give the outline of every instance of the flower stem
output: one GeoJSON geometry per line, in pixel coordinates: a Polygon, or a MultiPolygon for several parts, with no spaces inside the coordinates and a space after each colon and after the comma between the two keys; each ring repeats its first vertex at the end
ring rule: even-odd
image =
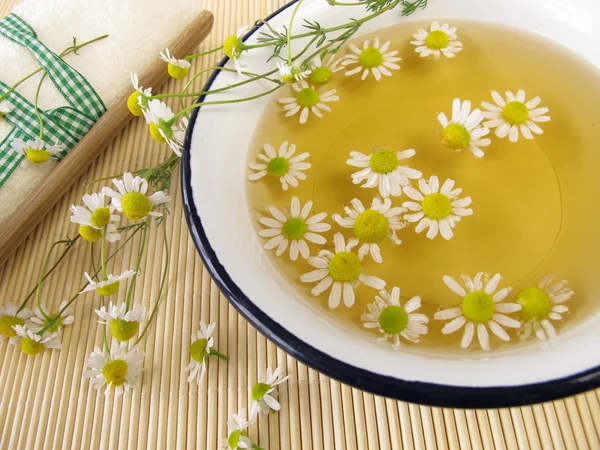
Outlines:
{"type": "Polygon", "coordinates": [[[42,315],[45,319],[49,319],[48,315],[45,312],[41,304],[41,288],[43,283],[44,275],[47,271],[51,255],[54,248],[59,242],[52,244],[50,251],[48,253],[39,276],[39,280],[37,285],[36,296],[36,302],[38,309],[42,315]]]}
{"type": "Polygon", "coordinates": [[[207,51],[194,54],[184,57],[183,59],[188,61],[198,57],[204,56],[221,50],[225,47],[222,45],[218,47],[207,51]]]}
{"type": "Polygon", "coordinates": [[[45,72],[42,77],[41,77],[37,87],[34,99],[34,111],[38,119],[40,127],[39,138],[42,139],[44,138],[44,123],[42,117],[40,113],[38,104],[40,91],[43,83],[47,75],[47,72],[45,72]]]}
{"type": "MultiPolygon", "coordinates": [[[[108,344],[107,331],[107,325],[106,322],[103,326],[103,343],[107,354],[110,354],[110,348],[108,344]]],[[[106,301],[103,296],[102,303],[104,308],[106,305],[106,301]]]]}
{"type": "Polygon", "coordinates": [[[291,16],[289,25],[287,31],[287,45],[288,63],[291,67],[293,63],[292,56],[292,50],[291,46],[292,34],[291,36],[292,31],[292,27],[297,13],[300,7],[304,0],[299,0],[294,9],[291,16]]]}
{"type": "Polygon", "coordinates": [[[218,357],[221,359],[228,361],[230,358],[227,356],[213,349],[212,348],[209,355],[212,356],[214,356],[213,355],[218,357]]]}
{"type": "Polygon", "coordinates": [[[107,227],[105,227],[102,238],[101,247],[101,266],[103,275],[105,280],[107,279],[107,274],[105,256],[105,249],[106,237],[107,227]]]}
{"type": "Polygon", "coordinates": [[[265,450],[261,447],[260,447],[257,445],[253,443],[252,444],[252,450],[265,450]]]}
{"type": "Polygon", "coordinates": [[[140,249],[138,253],[138,257],[135,269],[135,274],[132,279],[130,283],[129,288],[126,299],[126,312],[129,311],[132,298],[137,278],[138,278],[142,259],[146,245],[148,228],[149,228],[149,215],[145,221],[142,230],[142,235],[140,249]]]}

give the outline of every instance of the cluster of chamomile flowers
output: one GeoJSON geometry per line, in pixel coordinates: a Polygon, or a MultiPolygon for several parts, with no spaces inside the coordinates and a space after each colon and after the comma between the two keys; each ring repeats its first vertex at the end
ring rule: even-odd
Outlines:
{"type": "MultiPolygon", "coordinates": [[[[427,332],[428,317],[420,313],[421,299],[417,296],[403,301],[399,287],[386,288],[386,281],[363,271],[363,261],[368,257],[378,264],[383,262],[380,244],[388,239],[396,245],[402,244],[396,233],[411,225],[418,234],[424,232],[429,239],[452,239],[459,222],[473,214],[471,197],[463,196],[454,179],[441,180],[434,175],[427,178],[419,171],[404,164],[417,153],[412,149],[397,151],[376,146],[370,154],[352,151],[346,163],[360,170],[350,175],[354,184],[377,190],[369,206],[353,198],[342,214],[332,214],[333,221],[343,229],[352,230],[353,235],[348,240],[341,231],[333,235],[333,249],[320,249],[313,255],[308,244],[323,246],[328,242],[322,234],[333,227],[326,222],[327,212],[312,214],[313,201],[303,203],[294,195],[288,208],[267,207],[269,215],[259,219],[263,228],[257,233],[266,240],[264,248],[275,252],[277,257],[287,254],[292,261],[303,258],[314,270],[301,276],[302,282],[315,284],[311,291],[312,295],[319,296],[328,291],[328,307],[335,310],[342,302],[347,308],[355,305],[355,290],[361,283],[376,290],[375,300],[361,317],[364,327],[378,331],[381,341],[389,341],[397,349],[402,339],[415,343],[427,332]],[[405,201],[394,206],[392,200],[405,195],[405,201]]],[[[498,289],[502,276],[479,273],[472,278],[462,273],[460,283],[452,277],[444,276],[443,281],[452,292],[460,296],[455,307],[436,312],[433,319],[449,322],[441,329],[444,335],[464,329],[461,344],[464,349],[477,341],[482,349],[490,350],[490,333],[505,342],[511,339],[505,328],[517,330],[521,340],[534,335],[541,340],[554,338],[557,332],[550,321],[559,321],[569,309],[562,304],[574,295],[566,281],[552,282],[554,276],[548,275],[537,285],[521,289],[512,302],[507,302],[511,288],[498,289]]],[[[537,123],[548,121],[548,108],[538,108],[539,96],[526,102],[524,90],[514,94],[508,91],[505,98],[496,92],[491,93],[496,104],[481,103],[486,112],[472,108],[470,101],[453,100],[450,120],[443,112],[437,116],[442,126],[441,141],[454,150],[469,150],[477,157],[485,156],[481,148],[492,143],[485,136],[495,127],[497,137],[516,142],[521,134],[527,140],[542,132],[537,123]]],[[[349,43],[352,54],[335,61],[315,61],[309,71],[300,71],[280,66],[281,73],[289,76],[295,96],[278,100],[290,116],[300,112],[303,124],[311,112],[319,118],[327,108],[314,80],[329,81],[333,73],[346,69],[346,76],[359,75],[364,81],[371,73],[378,82],[382,75],[391,76],[389,64],[397,64],[396,52],[388,52],[390,45],[376,40],[363,42],[362,49],[349,43]]],[[[307,178],[305,171],[311,168],[307,151],[297,154],[295,145],[285,142],[277,149],[267,142],[254,161],[248,164],[250,182],[266,178],[278,179],[285,192],[307,178]]],[[[420,30],[414,35],[416,48],[421,57],[452,58],[462,49],[454,28],[434,22],[429,31],[420,30]]],[[[335,97],[335,89],[322,94],[327,98],[335,97]]]]}

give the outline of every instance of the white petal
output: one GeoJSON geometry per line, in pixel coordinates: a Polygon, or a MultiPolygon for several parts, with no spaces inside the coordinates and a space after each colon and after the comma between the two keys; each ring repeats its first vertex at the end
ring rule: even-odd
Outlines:
{"type": "Polygon", "coordinates": [[[464,289],[455,279],[447,275],[442,277],[444,282],[448,287],[450,289],[458,295],[462,297],[464,297],[467,295],[465,290],[464,289]]]}

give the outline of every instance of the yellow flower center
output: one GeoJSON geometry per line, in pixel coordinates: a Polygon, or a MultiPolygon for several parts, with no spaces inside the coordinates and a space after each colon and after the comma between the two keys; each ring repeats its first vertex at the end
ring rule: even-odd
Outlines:
{"type": "Polygon", "coordinates": [[[120,285],[120,281],[116,281],[114,282],[109,284],[101,287],[97,287],[96,290],[97,293],[102,296],[108,296],[116,294],[118,292],[120,285]]]}
{"type": "Polygon", "coordinates": [[[492,296],[482,291],[475,291],[468,294],[464,299],[462,305],[462,310],[465,317],[469,320],[473,322],[481,323],[489,321],[492,317],[495,311],[495,304],[492,296]]]}
{"type": "Polygon", "coordinates": [[[290,163],[286,158],[282,157],[275,157],[268,162],[266,171],[271,175],[277,177],[281,177],[285,175],[288,171],[290,167],[290,163]]]}
{"type": "Polygon", "coordinates": [[[375,48],[365,48],[361,53],[359,57],[359,62],[363,67],[368,69],[380,66],[383,62],[383,56],[379,49],[375,48]]]}
{"type": "Polygon", "coordinates": [[[87,225],[80,225],[79,229],[79,233],[83,238],[89,242],[95,242],[102,238],[102,231],[87,225]]]}
{"type": "Polygon", "coordinates": [[[264,397],[271,388],[272,386],[268,384],[260,382],[253,386],[252,391],[252,397],[253,401],[257,401],[264,397]]]}
{"type": "Polygon", "coordinates": [[[316,105],[320,100],[320,95],[315,89],[311,88],[303,88],[297,95],[297,100],[298,104],[304,107],[311,107],[316,105]]]}
{"type": "Polygon", "coordinates": [[[511,101],[506,104],[502,111],[502,115],[503,119],[511,125],[520,125],[526,123],[529,118],[529,110],[525,104],[521,102],[517,101],[511,101]]]}
{"type": "Polygon", "coordinates": [[[377,211],[369,209],[360,213],[355,222],[354,229],[355,234],[362,242],[369,243],[377,243],[384,239],[388,234],[389,223],[383,214],[377,211]]]}
{"type": "Polygon", "coordinates": [[[119,341],[124,342],[128,341],[134,336],[135,336],[139,329],[139,322],[135,321],[127,321],[120,319],[112,319],[109,323],[112,336],[119,341]]]}
{"type": "Polygon", "coordinates": [[[156,141],[160,143],[165,143],[166,141],[165,137],[160,133],[160,131],[159,126],[155,123],[153,122],[149,124],[149,131],[152,138],[156,141]]]}
{"type": "Polygon", "coordinates": [[[5,315],[0,317],[0,333],[4,336],[8,338],[12,338],[12,337],[16,336],[16,332],[13,327],[19,325],[24,326],[24,321],[17,317],[5,315]]]}
{"type": "Polygon", "coordinates": [[[41,164],[46,162],[50,159],[50,154],[45,150],[29,148],[25,150],[26,158],[33,163],[37,164],[41,164]]]}
{"type": "Polygon", "coordinates": [[[282,233],[285,238],[289,240],[298,240],[302,238],[306,232],[308,227],[304,219],[298,218],[291,218],[286,221],[283,225],[282,229],[282,233]]]}
{"type": "Polygon", "coordinates": [[[178,80],[186,78],[189,74],[190,69],[188,68],[190,67],[183,67],[176,65],[172,63],[168,63],[168,67],[167,67],[169,75],[173,78],[178,80]]]}
{"type": "Polygon", "coordinates": [[[227,442],[228,447],[231,449],[236,449],[238,448],[242,432],[241,430],[236,430],[229,435],[227,442]]]}
{"type": "Polygon", "coordinates": [[[429,218],[434,220],[438,220],[443,219],[451,215],[452,211],[452,205],[450,199],[446,195],[439,193],[431,193],[433,194],[426,195],[422,201],[422,206],[424,214],[429,218]]]}
{"type": "Polygon", "coordinates": [[[408,324],[408,315],[401,306],[389,306],[382,311],[379,318],[379,324],[382,330],[389,334],[395,335],[401,333],[405,329],[408,324]]]}
{"type": "Polygon", "coordinates": [[[207,348],[208,340],[204,338],[200,338],[193,342],[190,348],[190,354],[193,359],[201,364],[209,354],[207,348]]]}
{"type": "Polygon", "coordinates": [[[315,85],[322,85],[327,83],[331,78],[332,74],[331,70],[327,67],[319,67],[312,70],[308,77],[309,83],[315,85]]]}
{"type": "Polygon", "coordinates": [[[148,197],[140,192],[128,192],[122,197],[121,202],[123,212],[130,220],[140,220],[146,217],[152,210],[153,205],[148,197]]]}
{"type": "Polygon", "coordinates": [[[358,279],[362,271],[361,263],[359,258],[356,254],[349,252],[337,252],[330,262],[328,267],[330,276],[337,282],[354,282],[358,279]]]}
{"type": "Polygon", "coordinates": [[[43,344],[32,339],[26,337],[21,339],[20,345],[22,352],[30,356],[34,356],[42,352],[46,348],[43,344]]]}
{"type": "Polygon", "coordinates": [[[454,123],[450,123],[442,132],[442,140],[445,145],[455,150],[463,149],[467,148],[471,141],[471,136],[469,132],[466,127],[460,124],[454,123]]]}
{"type": "Polygon", "coordinates": [[[128,370],[128,365],[126,361],[117,359],[108,362],[102,369],[102,373],[108,384],[114,387],[118,387],[122,385],[126,382],[126,378],[128,370]]]}
{"type": "Polygon", "coordinates": [[[109,207],[100,207],[96,209],[92,214],[90,222],[94,227],[98,228],[102,228],[108,224],[110,220],[111,213],[109,207]]]}
{"type": "Polygon", "coordinates": [[[226,55],[230,58],[239,58],[243,50],[243,43],[241,39],[235,34],[234,34],[227,37],[224,42],[223,46],[223,50],[226,55]]]}
{"type": "Polygon", "coordinates": [[[448,47],[450,41],[448,34],[440,30],[436,30],[429,33],[425,40],[425,43],[428,48],[434,50],[439,50],[448,47]]]}
{"type": "Polygon", "coordinates": [[[134,116],[138,116],[138,117],[143,115],[143,111],[142,107],[139,103],[140,92],[136,90],[128,97],[127,102],[127,106],[130,111],[134,116]]]}
{"type": "Polygon", "coordinates": [[[527,321],[545,319],[551,310],[551,302],[547,292],[538,287],[533,286],[531,287],[526,287],[519,292],[516,299],[516,303],[521,305],[522,309],[520,312],[521,319],[527,321]]]}
{"type": "Polygon", "coordinates": [[[375,152],[371,155],[369,162],[370,167],[373,171],[378,173],[385,174],[392,172],[399,166],[399,162],[396,154],[391,151],[386,149],[382,149],[375,152]]]}

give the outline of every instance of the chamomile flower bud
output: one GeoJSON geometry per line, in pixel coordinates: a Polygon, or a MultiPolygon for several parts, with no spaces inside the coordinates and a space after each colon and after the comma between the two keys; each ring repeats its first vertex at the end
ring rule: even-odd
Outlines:
{"type": "Polygon", "coordinates": [[[2,100],[1,102],[0,100],[0,119],[5,115],[10,113],[16,108],[11,103],[6,100],[2,100]]]}
{"type": "Polygon", "coordinates": [[[101,320],[98,323],[109,325],[112,336],[118,341],[125,342],[134,337],[138,332],[140,323],[144,321],[146,317],[146,308],[140,304],[134,304],[130,310],[127,310],[126,302],[119,305],[113,305],[112,301],[106,309],[103,305],[99,310],[95,310],[101,320]]]}
{"type": "Polygon", "coordinates": [[[255,417],[259,412],[263,414],[268,414],[272,411],[279,411],[281,406],[277,399],[277,393],[275,389],[276,386],[286,381],[290,376],[283,376],[280,368],[278,367],[273,372],[269,365],[265,373],[259,374],[259,382],[252,387],[252,398],[253,402],[250,416],[255,417]]]}
{"type": "MultiPolygon", "coordinates": [[[[121,395],[126,391],[133,388],[136,384],[141,373],[144,356],[144,352],[138,351],[135,345],[127,351],[126,344],[122,343],[116,344],[112,345],[109,353],[106,353],[96,346],[88,360],[88,367],[91,368],[82,375],[86,378],[90,378],[90,382],[97,390],[106,385],[110,388],[114,389],[117,395],[121,395]]],[[[108,394],[108,388],[104,394],[108,394]]]]}
{"type": "Polygon", "coordinates": [[[31,319],[31,322],[42,328],[48,327],[46,330],[51,333],[58,333],[59,337],[61,334],[61,330],[63,326],[72,324],[75,316],[71,315],[72,309],[67,306],[67,301],[62,301],[56,313],[48,313],[44,314],[39,308],[33,311],[34,315],[31,319]]]}
{"type": "Polygon", "coordinates": [[[241,71],[242,63],[240,62],[240,58],[244,50],[244,44],[242,40],[242,37],[250,27],[246,25],[239,28],[236,33],[231,35],[226,38],[223,44],[223,50],[226,56],[233,60],[239,74],[241,71]]]}
{"type": "Polygon", "coordinates": [[[152,89],[148,88],[144,89],[139,83],[138,75],[132,72],[131,77],[131,81],[134,88],[134,92],[128,97],[127,104],[128,108],[132,114],[139,117],[143,115],[143,111],[147,108],[148,101],[148,97],[152,96],[152,89]]]}
{"type": "Polygon", "coordinates": [[[179,80],[185,78],[189,75],[190,68],[191,66],[190,62],[184,59],[178,59],[171,55],[168,47],[163,54],[163,52],[160,53],[160,58],[164,61],[168,63],[168,72],[171,77],[179,80]]]}
{"type": "Polygon", "coordinates": [[[88,285],[79,294],[94,290],[100,295],[106,297],[114,294],[118,292],[120,286],[120,282],[135,275],[135,271],[131,270],[127,270],[121,274],[116,276],[109,274],[105,280],[97,282],[92,279],[87,272],[84,274],[88,281],[88,285]]]}
{"type": "Polygon", "coordinates": [[[47,348],[59,349],[62,347],[57,333],[53,333],[46,331],[41,335],[34,332],[21,325],[18,325],[13,328],[15,328],[16,336],[19,341],[21,351],[29,356],[35,356],[47,348]]]}
{"type": "Polygon", "coordinates": [[[27,307],[19,311],[18,307],[9,301],[6,305],[0,306],[0,343],[7,339],[8,339],[10,344],[15,345],[18,341],[14,327],[17,326],[25,326],[31,317],[32,313],[27,307]]]}
{"type": "Polygon", "coordinates": [[[11,150],[20,155],[25,157],[21,165],[25,168],[31,163],[36,164],[41,164],[45,163],[50,159],[64,150],[64,146],[60,144],[56,143],[53,145],[47,145],[42,139],[36,138],[38,139],[26,141],[19,139],[13,139],[11,150]]]}
{"type": "Polygon", "coordinates": [[[288,84],[292,84],[300,81],[306,78],[310,74],[310,70],[303,70],[295,66],[292,66],[285,62],[283,63],[277,63],[278,68],[280,73],[280,77],[282,81],[288,84]]]}

